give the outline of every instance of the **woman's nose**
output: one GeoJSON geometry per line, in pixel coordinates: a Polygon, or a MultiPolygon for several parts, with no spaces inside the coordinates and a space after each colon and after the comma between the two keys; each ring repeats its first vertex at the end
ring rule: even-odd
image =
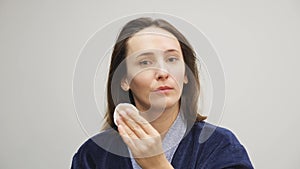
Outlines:
{"type": "Polygon", "coordinates": [[[165,80],[169,77],[169,73],[164,69],[158,68],[156,71],[156,79],[159,80],[165,80]]]}

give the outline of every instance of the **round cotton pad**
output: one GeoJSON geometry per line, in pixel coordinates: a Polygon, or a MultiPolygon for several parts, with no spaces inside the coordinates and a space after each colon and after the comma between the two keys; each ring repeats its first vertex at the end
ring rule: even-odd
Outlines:
{"type": "Polygon", "coordinates": [[[113,119],[114,117],[114,122],[117,127],[118,125],[116,119],[119,118],[119,112],[121,111],[125,111],[127,109],[131,109],[133,111],[139,112],[137,108],[133,105],[128,103],[121,103],[117,105],[114,111],[114,115],[113,119]]]}

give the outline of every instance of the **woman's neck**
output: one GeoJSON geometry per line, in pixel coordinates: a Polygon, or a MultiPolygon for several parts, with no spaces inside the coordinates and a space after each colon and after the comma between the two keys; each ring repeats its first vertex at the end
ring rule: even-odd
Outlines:
{"type": "Polygon", "coordinates": [[[167,107],[162,107],[164,108],[158,107],[159,108],[151,107],[150,109],[148,108],[144,108],[146,107],[139,104],[136,104],[136,106],[140,112],[143,117],[148,121],[149,121],[152,126],[161,134],[162,138],[163,138],[168,131],[171,126],[176,119],[179,112],[179,107],[180,109],[179,102],[177,102],[177,103],[171,106],[167,107]]]}
{"type": "Polygon", "coordinates": [[[162,136],[163,138],[176,119],[178,115],[179,111],[179,105],[177,102],[177,104],[169,108],[167,108],[162,112],[158,118],[151,122],[150,123],[162,136]]]}

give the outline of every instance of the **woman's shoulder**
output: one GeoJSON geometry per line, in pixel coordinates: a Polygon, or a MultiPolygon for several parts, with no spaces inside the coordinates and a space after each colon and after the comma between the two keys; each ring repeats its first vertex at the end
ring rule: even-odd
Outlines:
{"type": "Polygon", "coordinates": [[[81,145],[78,151],[80,151],[92,153],[97,152],[99,155],[99,152],[108,153],[118,154],[121,153],[120,150],[124,151],[124,148],[125,144],[122,140],[120,136],[117,131],[111,128],[103,131],[91,137],[81,145]]]}
{"type": "Polygon", "coordinates": [[[240,166],[246,168],[253,168],[246,150],[244,146],[240,142],[234,133],[230,130],[226,128],[218,126],[202,121],[200,122],[195,122],[189,133],[187,135],[185,140],[189,140],[188,143],[192,145],[192,150],[196,153],[193,155],[198,157],[194,161],[201,161],[201,166],[206,166],[203,168],[224,168],[232,166],[240,166]]]}
{"type": "Polygon", "coordinates": [[[98,143],[107,142],[107,140],[111,138],[113,135],[113,131],[111,130],[107,130],[103,131],[93,136],[88,138],[80,147],[79,150],[97,149],[96,150],[98,149],[95,147],[99,147],[98,144],[98,143]]]}
{"type": "Polygon", "coordinates": [[[113,159],[123,157],[129,157],[128,150],[117,132],[116,131],[112,129],[108,129],[90,138],[83,143],[73,157],[72,162],[72,168],[77,168],[86,167],[95,168],[95,166],[104,165],[106,165],[107,161],[107,159],[113,159]]]}
{"type": "Polygon", "coordinates": [[[193,127],[191,129],[191,135],[192,133],[195,138],[195,136],[199,138],[199,140],[198,138],[199,143],[203,143],[207,141],[217,141],[217,142],[221,141],[224,143],[226,143],[234,145],[240,145],[240,143],[235,134],[229,129],[212,124],[204,121],[199,121],[201,122],[195,122],[193,127]]]}

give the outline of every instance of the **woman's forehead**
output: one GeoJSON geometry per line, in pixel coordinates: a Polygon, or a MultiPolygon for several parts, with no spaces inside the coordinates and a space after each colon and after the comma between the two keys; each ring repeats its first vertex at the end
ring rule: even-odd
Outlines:
{"type": "Polygon", "coordinates": [[[181,48],[179,43],[177,39],[174,35],[167,31],[163,29],[155,27],[150,27],[142,30],[129,39],[127,43],[127,54],[129,55],[133,53],[135,53],[139,51],[153,49],[164,51],[173,50],[181,51],[181,48]]]}
{"type": "Polygon", "coordinates": [[[166,30],[158,27],[153,26],[145,28],[140,31],[134,34],[136,35],[133,36],[146,35],[148,34],[149,35],[153,34],[151,35],[159,35],[175,39],[177,39],[173,34],[166,30]]]}

